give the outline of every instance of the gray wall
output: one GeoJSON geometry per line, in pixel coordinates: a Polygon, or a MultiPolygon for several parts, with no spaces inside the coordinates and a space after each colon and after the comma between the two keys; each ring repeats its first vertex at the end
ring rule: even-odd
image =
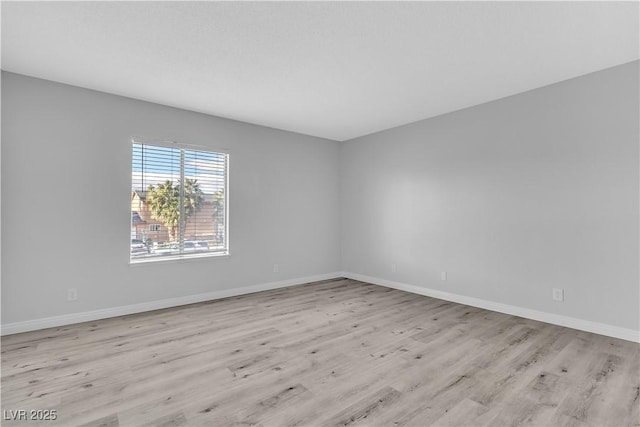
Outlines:
{"type": "Polygon", "coordinates": [[[342,143],[299,135],[3,72],[2,77],[2,324],[198,294],[343,270],[432,289],[638,330],[639,314],[639,191],[638,66],[635,62],[483,105],[342,143]],[[129,266],[130,136],[148,136],[231,150],[230,200],[230,257],[129,266]],[[551,287],[565,288],[566,302],[560,303],[551,300],[551,287]],[[79,301],[66,302],[66,289],[79,287],[79,301]],[[439,281],[440,271],[448,271],[448,281],[439,281]],[[272,273],[273,263],[280,264],[280,273],[272,273]]]}
{"type": "Polygon", "coordinates": [[[337,142],[261,127],[3,72],[2,85],[2,324],[178,297],[339,271],[339,147],[337,142]],[[230,257],[191,260],[182,262],[129,265],[130,213],[130,138],[134,135],[155,137],[217,148],[224,147],[230,149],[230,257]],[[79,287],[79,301],[66,301],[67,288],[79,287]],[[272,273],[273,263],[279,263],[280,273],[272,273]]]}
{"type": "Polygon", "coordinates": [[[639,65],[634,62],[479,106],[348,141],[341,146],[341,213],[343,270],[364,275],[497,302],[637,330],[639,321],[639,84],[639,65]],[[565,303],[552,301],[553,287],[565,288],[565,303]],[[448,281],[440,281],[440,271],[448,271],[448,281]],[[398,271],[390,271],[395,262],[398,271]]]}

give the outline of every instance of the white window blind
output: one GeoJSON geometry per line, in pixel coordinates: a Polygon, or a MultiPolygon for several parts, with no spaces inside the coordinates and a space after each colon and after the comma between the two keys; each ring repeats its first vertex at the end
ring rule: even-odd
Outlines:
{"type": "Polygon", "coordinates": [[[161,259],[195,257],[228,253],[227,198],[228,154],[224,153],[198,150],[185,147],[148,144],[134,141],[132,145],[131,233],[131,245],[130,258],[132,262],[161,259]]]}

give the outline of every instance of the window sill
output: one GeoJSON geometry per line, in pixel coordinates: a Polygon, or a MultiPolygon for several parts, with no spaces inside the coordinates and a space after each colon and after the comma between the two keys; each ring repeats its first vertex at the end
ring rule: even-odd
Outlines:
{"type": "Polygon", "coordinates": [[[133,266],[150,264],[163,263],[171,263],[180,262],[191,261],[214,258],[227,258],[230,256],[229,252],[218,252],[214,253],[210,253],[192,254],[184,256],[156,257],[132,259],[129,260],[129,265],[133,266]]]}

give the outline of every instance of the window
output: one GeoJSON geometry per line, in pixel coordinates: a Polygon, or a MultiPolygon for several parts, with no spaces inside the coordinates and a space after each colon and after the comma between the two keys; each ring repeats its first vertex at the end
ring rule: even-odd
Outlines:
{"type": "Polygon", "coordinates": [[[228,191],[227,185],[228,167],[228,153],[196,150],[172,143],[162,144],[148,144],[134,140],[132,148],[131,229],[131,245],[130,258],[132,262],[163,259],[189,258],[224,254],[228,253],[227,219],[228,191]]]}

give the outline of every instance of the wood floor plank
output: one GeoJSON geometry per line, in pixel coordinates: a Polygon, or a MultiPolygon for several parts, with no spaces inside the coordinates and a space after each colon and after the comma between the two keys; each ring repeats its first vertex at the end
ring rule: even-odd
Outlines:
{"type": "Polygon", "coordinates": [[[228,426],[232,425],[277,426],[404,426],[449,425],[640,426],[640,345],[347,279],[334,279],[276,290],[2,337],[1,395],[4,414],[20,409],[56,409],[58,418],[47,423],[5,418],[2,425],[101,426],[228,426]]]}
{"type": "Polygon", "coordinates": [[[453,427],[470,426],[474,426],[473,420],[487,412],[488,408],[468,398],[464,398],[450,410],[447,410],[445,414],[434,422],[435,425],[444,427],[449,426],[453,427]]]}

